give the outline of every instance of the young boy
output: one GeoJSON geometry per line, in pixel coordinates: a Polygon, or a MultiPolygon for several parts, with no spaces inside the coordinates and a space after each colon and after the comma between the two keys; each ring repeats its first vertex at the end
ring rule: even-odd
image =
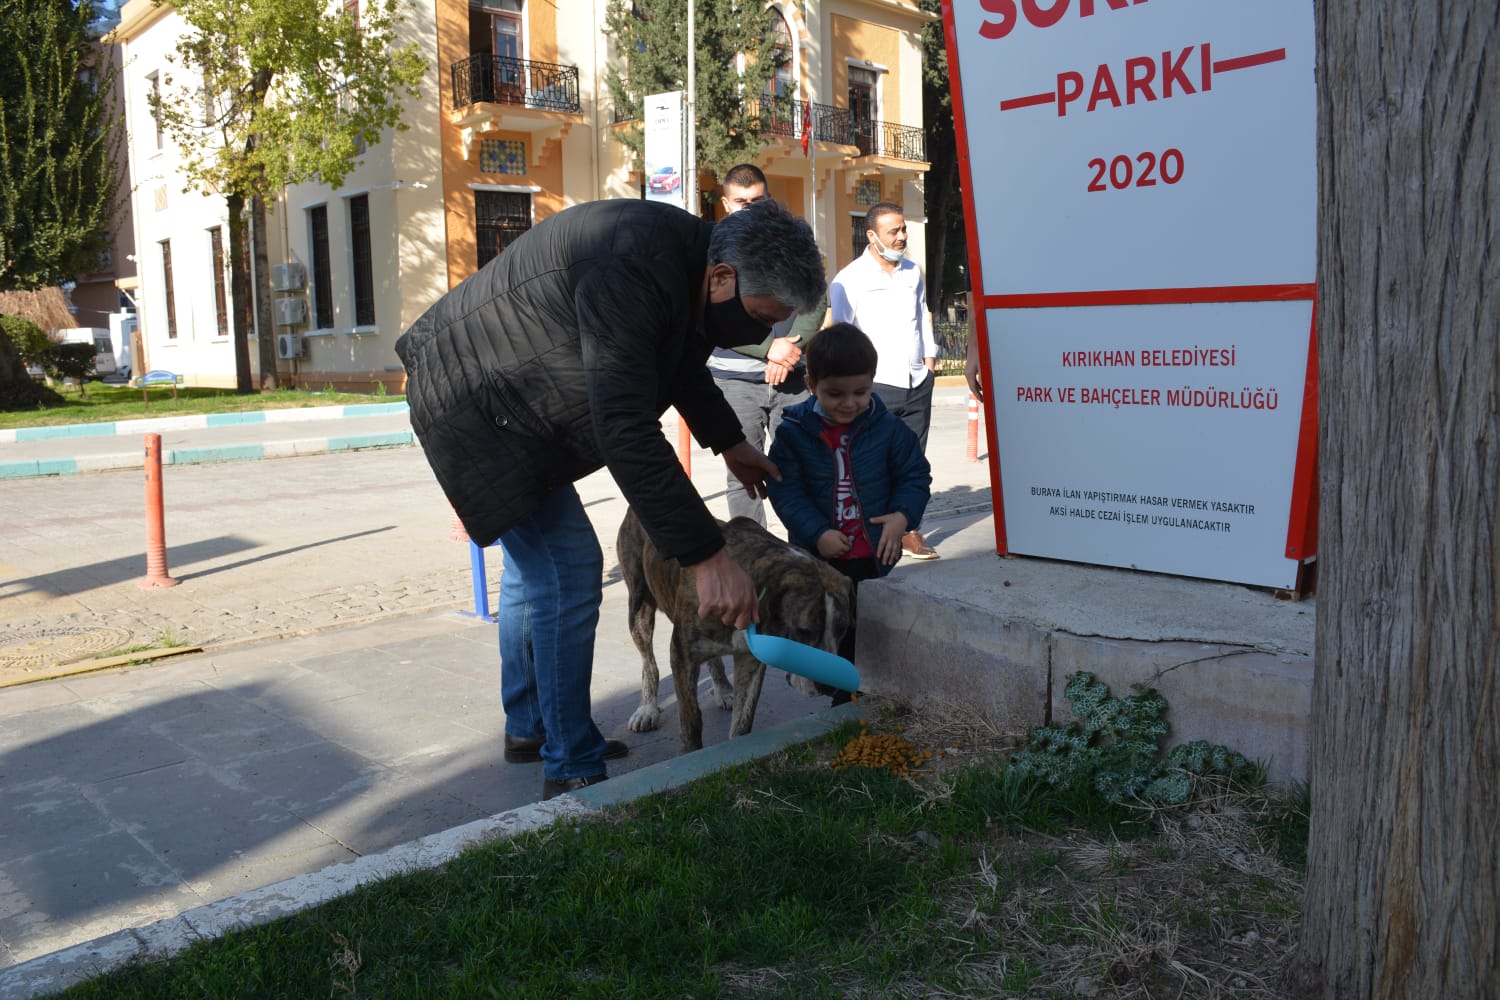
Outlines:
{"type": "MultiPolygon", "coordinates": [[[[785,411],[770,454],[782,475],[781,481],[767,480],[768,496],[791,541],[817,554],[856,583],[887,574],[902,555],[902,536],[918,527],[930,495],[931,472],[917,435],[887,409],[873,391],[877,352],[869,338],[851,323],[835,323],[819,333],[804,352],[807,382],[814,397],[785,411]]],[[[838,653],[852,660],[855,632],[851,626],[838,653]]],[[[835,693],[834,704],[849,700],[847,693],[835,693]]]]}

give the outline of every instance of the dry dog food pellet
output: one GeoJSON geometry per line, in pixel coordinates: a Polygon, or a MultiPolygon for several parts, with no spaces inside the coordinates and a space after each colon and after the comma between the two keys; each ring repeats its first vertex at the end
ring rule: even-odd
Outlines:
{"type": "Polygon", "coordinates": [[[898,734],[871,734],[866,722],[862,720],[860,734],[848,743],[831,762],[831,767],[837,770],[859,767],[888,770],[895,776],[911,776],[914,770],[933,758],[932,751],[915,746],[898,734]]]}

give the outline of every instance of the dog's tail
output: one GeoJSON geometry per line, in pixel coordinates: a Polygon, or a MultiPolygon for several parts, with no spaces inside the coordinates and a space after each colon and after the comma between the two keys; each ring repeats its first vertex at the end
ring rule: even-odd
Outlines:
{"type": "Polygon", "coordinates": [[[621,577],[627,589],[628,599],[628,618],[633,630],[651,623],[656,609],[645,575],[645,533],[632,507],[628,508],[617,535],[616,552],[621,572],[621,577]],[[644,617],[642,622],[642,611],[649,608],[644,617]]]}

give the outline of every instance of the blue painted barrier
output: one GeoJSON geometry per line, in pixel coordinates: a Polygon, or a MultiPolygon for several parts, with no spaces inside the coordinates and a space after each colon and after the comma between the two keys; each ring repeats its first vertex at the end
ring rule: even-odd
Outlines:
{"type": "Polygon", "coordinates": [[[485,560],[484,549],[470,539],[469,543],[472,587],[474,606],[474,612],[462,611],[458,613],[468,617],[473,617],[495,625],[498,621],[498,616],[489,612],[487,580],[487,568],[485,560]]]}

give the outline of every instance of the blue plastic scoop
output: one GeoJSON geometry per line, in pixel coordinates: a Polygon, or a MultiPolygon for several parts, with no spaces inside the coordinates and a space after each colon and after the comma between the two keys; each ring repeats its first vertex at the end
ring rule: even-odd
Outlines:
{"type": "Polygon", "coordinates": [[[846,659],[813,646],[785,638],[758,633],[754,622],[745,629],[747,646],[752,655],[763,663],[845,691],[854,692],[861,690],[861,682],[857,668],[846,659]]]}

